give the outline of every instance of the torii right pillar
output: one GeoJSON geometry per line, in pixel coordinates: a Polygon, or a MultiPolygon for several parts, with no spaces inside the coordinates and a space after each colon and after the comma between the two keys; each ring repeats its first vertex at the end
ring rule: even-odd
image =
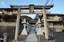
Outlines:
{"type": "Polygon", "coordinates": [[[45,39],[47,39],[48,41],[49,37],[49,33],[47,23],[46,11],[43,7],[43,15],[44,23],[44,27],[45,39]]]}
{"type": "MultiPolygon", "coordinates": [[[[44,7],[43,8],[43,14],[44,26],[44,31],[45,35],[44,33],[45,39],[47,39],[48,41],[49,37],[49,33],[47,21],[47,18],[46,13],[47,15],[46,10],[48,8],[44,7]]],[[[50,9],[52,7],[47,7],[50,9]]]]}

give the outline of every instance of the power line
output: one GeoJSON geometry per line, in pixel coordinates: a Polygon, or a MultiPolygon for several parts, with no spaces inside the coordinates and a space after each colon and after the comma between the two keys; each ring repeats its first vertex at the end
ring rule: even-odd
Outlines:
{"type": "Polygon", "coordinates": [[[46,0],[46,1],[45,5],[50,4],[54,3],[53,2],[53,0],[46,0]]]}
{"type": "Polygon", "coordinates": [[[46,0],[45,6],[46,5],[48,4],[50,0],[46,0]]]}

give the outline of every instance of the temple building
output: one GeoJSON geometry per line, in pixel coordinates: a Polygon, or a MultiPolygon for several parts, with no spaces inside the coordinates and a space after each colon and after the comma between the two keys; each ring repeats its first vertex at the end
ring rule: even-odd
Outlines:
{"type": "Polygon", "coordinates": [[[51,33],[49,32],[63,32],[64,30],[64,14],[59,14],[55,13],[57,14],[51,13],[49,13],[48,10],[54,6],[52,5],[45,6],[39,5],[11,5],[11,7],[9,8],[0,8],[0,35],[1,33],[0,38],[2,38],[1,40],[3,40],[4,39],[5,42],[6,40],[3,38],[3,37],[3,33],[7,33],[7,38],[9,42],[13,42],[11,41],[15,42],[15,40],[20,41],[24,41],[26,40],[24,39],[29,40],[25,38],[29,38],[31,33],[33,36],[33,34],[37,36],[35,37],[34,35],[34,39],[37,38],[36,41],[38,40],[40,42],[44,39],[48,39],[49,37],[47,36],[51,33]],[[33,20],[31,17],[27,16],[22,16],[22,14],[36,14],[35,18],[33,20]]]}

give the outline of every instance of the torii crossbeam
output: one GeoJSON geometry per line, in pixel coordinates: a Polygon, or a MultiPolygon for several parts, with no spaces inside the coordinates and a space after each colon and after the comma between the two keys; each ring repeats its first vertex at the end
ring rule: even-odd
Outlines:
{"type": "Polygon", "coordinates": [[[17,13],[24,14],[32,14],[30,13],[35,14],[42,14],[42,11],[45,6],[45,10],[46,8],[47,10],[53,7],[53,5],[45,5],[47,6],[41,5],[36,5],[30,4],[32,5],[10,5],[10,8],[0,8],[0,14],[4,13],[5,14],[19,14],[17,13]],[[20,11],[17,10],[20,8],[20,11]]]}

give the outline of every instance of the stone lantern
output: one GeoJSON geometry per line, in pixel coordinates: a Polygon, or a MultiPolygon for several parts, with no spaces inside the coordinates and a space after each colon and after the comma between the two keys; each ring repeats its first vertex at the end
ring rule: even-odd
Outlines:
{"type": "Polygon", "coordinates": [[[21,35],[27,35],[26,24],[26,19],[24,18],[22,22],[24,27],[22,31],[21,35]]]}

